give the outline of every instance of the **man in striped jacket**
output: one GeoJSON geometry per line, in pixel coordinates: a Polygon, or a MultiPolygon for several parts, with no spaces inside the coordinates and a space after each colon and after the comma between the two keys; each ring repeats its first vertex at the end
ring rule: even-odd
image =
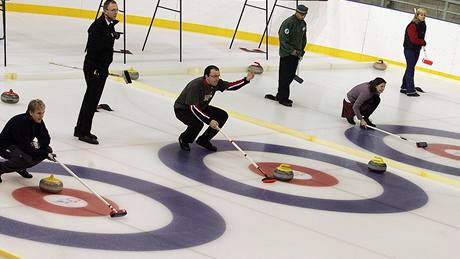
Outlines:
{"type": "Polygon", "coordinates": [[[220,79],[220,72],[217,66],[211,65],[205,68],[203,77],[197,78],[188,83],[176,100],[174,106],[175,116],[188,127],[179,137],[179,143],[182,150],[186,151],[190,151],[189,143],[192,143],[198,135],[205,124],[209,125],[205,132],[196,140],[197,144],[211,151],[217,151],[217,148],[209,141],[218,133],[218,129],[224,125],[228,117],[227,112],[219,108],[209,105],[210,102],[214,96],[216,91],[237,90],[251,81],[254,77],[253,73],[249,71],[245,78],[232,82],[228,82],[220,79]]]}

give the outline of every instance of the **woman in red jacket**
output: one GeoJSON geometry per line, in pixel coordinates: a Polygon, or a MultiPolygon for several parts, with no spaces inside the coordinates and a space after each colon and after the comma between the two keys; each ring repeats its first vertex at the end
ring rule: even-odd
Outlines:
{"type": "Polygon", "coordinates": [[[406,70],[403,78],[401,87],[400,92],[408,96],[412,97],[416,97],[420,96],[416,91],[423,92],[421,88],[414,86],[414,77],[415,67],[419,57],[420,53],[421,47],[426,45],[425,39],[426,26],[425,22],[426,10],[422,8],[418,8],[413,19],[407,26],[405,31],[404,44],[404,54],[406,61],[406,70]]]}

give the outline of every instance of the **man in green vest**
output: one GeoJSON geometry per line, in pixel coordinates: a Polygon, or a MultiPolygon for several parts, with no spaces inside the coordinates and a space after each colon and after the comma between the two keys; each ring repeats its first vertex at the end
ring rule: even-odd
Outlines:
{"type": "Polygon", "coordinates": [[[306,45],[306,23],[304,20],[309,9],[303,5],[298,5],[295,14],[283,21],[278,32],[280,44],[279,53],[280,57],[279,70],[278,92],[275,96],[271,94],[265,95],[265,98],[277,101],[282,105],[289,107],[291,107],[293,102],[289,97],[290,93],[290,85],[294,78],[299,61],[303,56],[305,52],[304,50],[306,45]]]}

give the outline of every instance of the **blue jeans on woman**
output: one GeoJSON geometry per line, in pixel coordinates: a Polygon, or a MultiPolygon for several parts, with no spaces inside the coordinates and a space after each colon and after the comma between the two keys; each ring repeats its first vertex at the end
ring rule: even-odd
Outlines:
{"type": "Polygon", "coordinates": [[[414,77],[415,67],[418,60],[420,54],[420,50],[411,49],[407,48],[404,48],[404,54],[406,61],[406,68],[402,82],[401,90],[405,89],[407,94],[411,94],[416,93],[414,81],[414,77]]]}

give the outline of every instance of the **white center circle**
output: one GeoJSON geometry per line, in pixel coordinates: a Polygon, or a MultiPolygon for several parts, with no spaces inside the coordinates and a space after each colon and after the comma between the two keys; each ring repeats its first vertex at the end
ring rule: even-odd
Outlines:
{"type": "Polygon", "coordinates": [[[445,152],[452,155],[460,157],[460,150],[454,149],[446,149],[445,152]]]}
{"type": "Polygon", "coordinates": [[[45,201],[54,205],[65,207],[74,208],[82,208],[87,206],[88,204],[87,202],[79,198],[71,196],[63,195],[55,194],[57,195],[47,195],[43,197],[45,201]]]}
{"type": "Polygon", "coordinates": [[[293,170],[294,174],[294,179],[303,180],[309,180],[313,178],[312,176],[306,173],[304,173],[297,171],[293,170]]]}

